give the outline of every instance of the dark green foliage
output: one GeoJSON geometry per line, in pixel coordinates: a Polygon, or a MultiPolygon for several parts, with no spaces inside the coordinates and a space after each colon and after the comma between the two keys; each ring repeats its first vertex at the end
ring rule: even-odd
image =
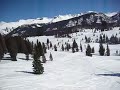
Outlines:
{"type": "Polygon", "coordinates": [[[62,43],[62,48],[61,46],[62,51],[64,51],[64,47],[62,43]]]}
{"type": "Polygon", "coordinates": [[[72,46],[72,50],[73,54],[76,50],[77,53],[79,51],[78,46],[75,40],[74,39],[72,46]]]}
{"type": "Polygon", "coordinates": [[[47,53],[45,44],[44,43],[43,41],[42,45],[44,54],[45,53],[47,53]]]}
{"type": "Polygon", "coordinates": [[[47,45],[48,45],[50,41],[49,40],[48,38],[47,40],[47,45]]]}
{"type": "Polygon", "coordinates": [[[91,52],[91,48],[89,44],[88,43],[86,50],[86,56],[92,56],[91,52]]]}
{"type": "Polygon", "coordinates": [[[50,41],[50,48],[52,48],[52,43],[50,41]]]}
{"type": "Polygon", "coordinates": [[[9,52],[12,59],[12,61],[17,61],[16,57],[17,55],[18,49],[16,41],[17,40],[13,37],[8,38],[6,39],[6,43],[8,51],[9,52]]]}
{"type": "Polygon", "coordinates": [[[107,43],[106,55],[109,56],[110,56],[110,50],[108,45],[107,43]]]}
{"type": "Polygon", "coordinates": [[[83,52],[82,45],[80,42],[80,48],[81,52],[83,52]]]}
{"type": "Polygon", "coordinates": [[[71,48],[69,43],[67,43],[66,45],[66,49],[68,52],[70,48],[71,48]]]}
{"type": "Polygon", "coordinates": [[[5,41],[4,36],[3,37],[0,33],[0,40],[1,46],[3,50],[3,53],[7,53],[7,49],[5,41]]]}
{"type": "Polygon", "coordinates": [[[53,61],[53,58],[51,52],[49,57],[50,61],[53,61]]]}
{"type": "Polygon", "coordinates": [[[57,47],[58,46],[54,45],[54,51],[57,51],[57,47]]]}
{"type": "Polygon", "coordinates": [[[94,47],[92,47],[92,51],[90,52],[95,53],[94,47]]]}
{"type": "Polygon", "coordinates": [[[4,53],[1,43],[0,44],[0,61],[3,57],[4,53]]]}
{"type": "Polygon", "coordinates": [[[33,57],[34,61],[33,59],[33,70],[34,74],[42,74],[44,72],[44,68],[40,60],[40,57],[39,46],[35,45],[33,57]]]}
{"type": "Polygon", "coordinates": [[[99,53],[102,57],[104,54],[105,50],[102,44],[103,43],[100,43],[99,48],[99,53]]]}

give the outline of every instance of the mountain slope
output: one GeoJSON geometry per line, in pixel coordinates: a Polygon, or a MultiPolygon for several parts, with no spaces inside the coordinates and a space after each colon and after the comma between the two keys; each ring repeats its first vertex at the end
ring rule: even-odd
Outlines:
{"type": "MultiPolygon", "coordinates": [[[[51,23],[44,24],[41,28],[37,27],[36,28],[37,32],[36,30],[36,35],[43,35],[41,34],[46,35],[54,35],[58,33],[63,33],[74,32],[80,29],[81,28],[99,28],[103,27],[101,25],[102,21],[104,21],[109,25],[107,26],[112,26],[113,22],[110,17],[109,17],[102,13],[93,12],[90,12],[80,15],[74,17],[66,20],[58,21],[51,23]],[[41,33],[42,30],[42,34],[41,33]]],[[[14,31],[9,34],[9,35],[13,35],[16,34],[22,36],[26,36],[26,33],[29,33],[29,31],[30,30],[34,32],[34,34],[35,32],[34,28],[31,28],[32,25],[28,25],[30,26],[27,26],[23,28],[22,28],[20,27],[16,28],[14,31]],[[24,28],[24,30],[24,33],[20,34],[18,34],[22,31],[23,31],[24,28]],[[27,27],[30,29],[28,31],[28,29],[26,30],[25,28],[27,27]]],[[[29,35],[31,36],[35,36],[35,34],[34,35],[29,35]]],[[[58,19],[56,16],[56,20],[58,19]]]]}
{"type": "Polygon", "coordinates": [[[80,15],[81,14],[77,14],[73,15],[69,14],[70,15],[60,15],[53,18],[48,18],[46,17],[34,19],[20,20],[16,22],[8,22],[10,23],[4,22],[0,22],[0,31],[1,31],[5,34],[9,33],[10,32],[16,28],[22,25],[26,25],[39,24],[39,26],[40,28],[43,24],[56,22],[69,19],[80,15]]]}

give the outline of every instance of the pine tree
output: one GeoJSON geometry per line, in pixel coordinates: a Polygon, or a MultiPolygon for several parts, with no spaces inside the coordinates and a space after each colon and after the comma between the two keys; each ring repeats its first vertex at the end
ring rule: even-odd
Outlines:
{"type": "Polygon", "coordinates": [[[32,54],[33,50],[32,43],[31,44],[29,40],[25,40],[24,43],[25,41],[26,49],[27,49],[26,56],[26,60],[29,60],[29,54],[32,54]]]}
{"type": "Polygon", "coordinates": [[[49,40],[48,38],[47,40],[47,45],[48,45],[50,41],[49,40]]]}
{"type": "Polygon", "coordinates": [[[51,52],[49,57],[50,61],[53,61],[53,58],[51,52]]]}
{"type": "Polygon", "coordinates": [[[17,55],[18,49],[15,37],[9,37],[11,38],[7,38],[6,43],[8,51],[9,52],[12,59],[12,61],[17,61],[16,57],[17,55]]]}
{"type": "Polygon", "coordinates": [[[46,47],[43,41],[42,45],[44,53],[47,53],[46,47]]]}
{"type": "Polygon", "coordinates": [[[1,43],[0,44],[0,61],[3,57],[3,53],[4,55],[3,50],[1,43]]]}
{"type": "Polygon", "coordinates": [[[110,50],[108,45],[107,43],[106,55],[109,56],[110,56],[110,50]]]}
{"type": "Polygon", "coordinates": [[[57,47],[58,46],[54,45],[54,51],[57,51],[57,47]]]}
{"type": "Polygon", "coordinates": [[[66,49],[68,52],[70,48],[70,44],[68,42],[66,45],[66,49]]]}
{"type": "Polygon", "coordinates": [[[100,43],[99,48],[99,53],[102,57],[104,54],[105,50],[102,44],[103,43],[100,43]]]}
{"type": "Polygon", "coordinates": [[[94,51],[94,47],[92,47],[92,53],[96,52],[94,51]]]}
{"type": "Polygon", "coordinates": [[[61,46],[62,51],[64,51],[64,47],[62,43],[62,48],[61,46]]]}
{"type": "Polygon", "coordinates": [[[74,53],[76,50],[78,52],[79,51],[78,46],[75,40],[75,38],[72,45],[72,52],[74,53]]]}
{"type": "Polygon", "coordinates": [[[81,52],[83,52],[82,45],[80,42],[80,48],[81,52]]]}
{"type": "Polygon", "coordinates": [[[42,64],[41,64],[39,51],[39,47],[36,45],[35,45],[33,57],[34,61],[33,59],[33,73],[36,74],[42,74],[44,72],[44,68],[42,64]]]}
{"type": "Polygon", "coordinates": [[[86,50],[86,56],[92,56],[91,52],[91,48],[89,44],[88,43],[86,50]]]}
{"type": "Polygon", "coordinates": [[[52,43],[50,41],[50,48],[52,48],[52,43]]]}

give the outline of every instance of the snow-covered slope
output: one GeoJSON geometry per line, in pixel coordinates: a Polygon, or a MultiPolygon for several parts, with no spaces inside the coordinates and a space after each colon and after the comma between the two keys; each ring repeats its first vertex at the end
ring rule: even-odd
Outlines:
{"type": "MultiPolygon", "coordinates": [[[[58,48],[58,51],[54,51],[53,49],[49,49],[45,55],[47,60],[48,60],[44,65],[45,72],[41,75],[35,75],[31,73],[32,71],[32,58],[28,61],[25,60],[25,55],[23,54],[18,54],[17,57],[18,61],[14,62],[7,60],[9,56],[7,53],[6,58],[0,62],[0,90],[120,90],[120,56],[115,56],[116,50],[119,50],[120,44],[114,45],[109,45],[111,56],[99,56],[98,52],[99,46],[99,44],[93,42],[89,43],[91,47],[95,47],[95,54],[91,57],[85,56],[85,52],[87,43],[84,42],[84,38],[85,36],[90,37],[94,41],[98,35],[98,38],[101,33],[99,31],[95,33],[94,37],[93,35],[93,31],[87,29],[82,32],[75,33],[71,34],[72,38],[56,38],[53,36],[46,36],[32,37],[26,38],[35,43],[38,40],[46,43],[48,37],[50,41],[51,41],[53,45],[56,44],[58,48]],[[71,51],[61,51],[61,44],[65,45],[65,42],[72,44],[72,43],[74,39],[75,39],[79,47],[80,41],[83,47],[83,52],[72,53],[71,51]],[[53,57],[53,61],[49,61],[49,57],[50,52],[52,53],[53,57]],[[58,44],[59,41],[59,46],[58,44]]],[[[116,32],[119,38],[120,34],[118,28],[114,28],[114,33],[113,30],[109,31],[101,32],[104,34],[108,35],[109,38],[113,33],[115,36],[116,32]]],[[[104,43],[105,50],[107,45],[105,44],[104,43]]]]}
{"type": "Polygon", "coordinates": [[[111,12],[107,13],[104,13],[108,16],[111,17],[115,15],[116,14],[118,13],[116,12],[109,13],[111,12]]]}

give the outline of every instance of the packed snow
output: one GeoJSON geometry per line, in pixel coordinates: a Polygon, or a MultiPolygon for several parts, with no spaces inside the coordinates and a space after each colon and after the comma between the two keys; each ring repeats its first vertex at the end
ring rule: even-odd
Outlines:
{"type": "MultiPolygon", "coordinates": [[[[25,55],[20,53],[17,56],[18,61],[15,62],[8,60],[9,54],[4,55],[6,58],[0,62],[0,90],[120,90],[120,56],[115,56],[116,49],[117,50],[119,50],[120,44],[113,45],[109,45],[111,56],[99,56],[98,51],[99,47],[99,43],[90,42],[90,46],[93,47],[94,45],[95,50],[95,54],[91,57],[85,55],[85,49],[87,45],[84,40],[81,39],[87,36],[91,37],[93,40],[98,36],[99,36],[101,32],[96,32],[94,37],[92,30],[88,29],[83,32],[80,32],[71,34],[72,38],[56,38],[53,36],[48,36],[30,37],[28,38],[29,40],[34,42],[34,43],[38,40],[46,43],[48,37],[50,41],[51,41],[53,45],[56,44],[58,48],[58,51],[54,51],[53,49],[48,50],[46,54],[45,55],[47,59],[47,63],[43,64],[44,68],[44,73],[41,75],[35,75],[31,73],[32,71],[32,60],[33,62],[32,55],[30,59],[31,60],[26,61],[25,59],[25,55]],[[62,51],[61,49],[61,45],[66,43],[65,42],[72,44],[74,38],[78,44],[79,45],[81,41],[81,43],[83,47],[83,52],[78,51],[80,52],[73,53],[70,51],[62,51]],[[50,52],[52,53],[53,57],[53,61],[49,61],[49,56],[50,52]],[[58,42],[60,43],[58,47],[58,42]]],[[[114,28],[114,30],[102,32],[105,33],[109,37],[113,34],[119,34],[118,37],[120,37],[119,30],[118,28],[114,28]]],[[[105,49],[106,48],[106,44],[104,44],[105,49]]]]}

